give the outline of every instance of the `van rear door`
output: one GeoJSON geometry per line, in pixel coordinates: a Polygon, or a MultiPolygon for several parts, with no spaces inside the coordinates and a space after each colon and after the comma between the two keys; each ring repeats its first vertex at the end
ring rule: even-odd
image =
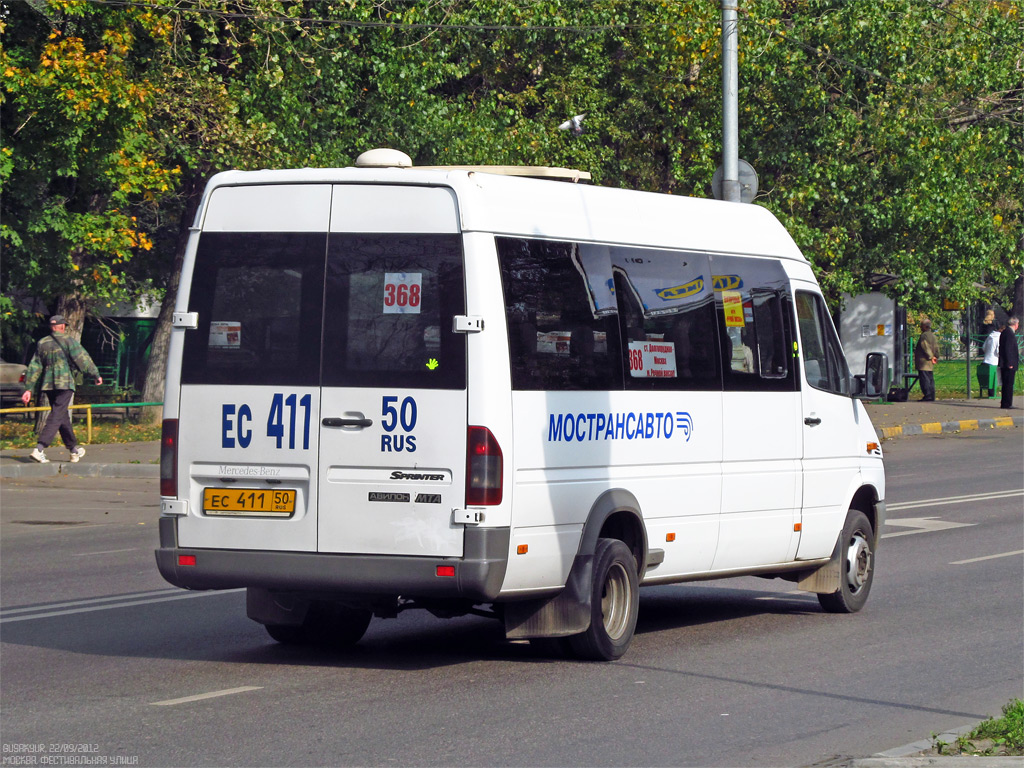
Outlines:
{"type": "Polygon", "coordinates": [[[232,549],[315,551],[317,542],[317,488],[320,363],[324,270],[330,211],[331,185],[284,184],[259,186],[222,186],[212,189],[202,222],[202,230],[186,263],[192,266],[182,274],[196,326],[184,332],[179,399],[179,494],[188,501],[189,514],[179,521],[178,533],[181,546],[232,549]]]}
{"type": "Polygon", "coordinates": [[[464,506],[467,428],[465,335],[453,332],[453,317],[464,313],[465,299],[461,242],[454,194],[448,188],[338,185],[334,186],[324,299],[323,363],[319,431],[320,444],[318,550],[328,552],[459,557],[463,554],[464,526],[452,523],[452,509],[464,506]]]}
{"type": "Polygon", "coordinates": [[[465,336],[453,332],[453,316],[465,313],[462,252],[454,194],[447,188],[372,185],[284,184],[214,188],[210,196],[189,279],[189,307],[197,326],[186,332],[182,361],[178,455],[190,513],[179,522],[179,542],[185,547],[444,556],[461,556],[464,527],[452,523],[452,509],[464,506],[467,429],[465,336]]]}

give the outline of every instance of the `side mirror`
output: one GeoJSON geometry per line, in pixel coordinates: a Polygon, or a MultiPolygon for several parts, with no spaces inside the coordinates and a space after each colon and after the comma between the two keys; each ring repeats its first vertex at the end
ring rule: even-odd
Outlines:
{"type": "Polygon", "coordinates": [[[869,353],[866,358],[864,376],[854,376],[853,396],[863,399],[879,399],[883,397],[887,389],[888,363],[887,355],[883,353],[869,353]]]}

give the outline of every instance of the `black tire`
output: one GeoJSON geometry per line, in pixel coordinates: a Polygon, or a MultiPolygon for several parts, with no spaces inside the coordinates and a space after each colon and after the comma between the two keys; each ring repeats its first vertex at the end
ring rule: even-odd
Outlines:
{"type": "Polygon", "coordinates": [[[291,645],[306,644],[308,641],[304,626],[300,625],[269,625],[264,625],[267,632],[272,639],[282,644],[291,645]]]}
{"type": "Polygon", "coordinates": [[[323,602],[314,602],[309,608],[304,622],[300,625],[265,625],[266,631],[276,641],[285,644],[315,645],[326,647],[348,647],[358,642],[365,633],[372,617],[372,611],[323,602]]]}
{"type": "Polygon", "coordinates": [[[580,658],[609,661],[618,659],[627,651],[634,634],[638,614],[639,596],[639,585],[636,561],[630,549],[620,539],[598,539],[594,555],[591,594],[591,625],[585,632],[567,638],[574,654],[580,658]]]}
{"type": "Polygon", "coordinates": [[[845,523],[840,544],[840,589],[832,594],[819,594],[818,598],[821,606],[825,611],[832,613],[852,613],[861,610],[867,601],[873,580],[875,560],[875,536],[871,524],[864,513],[856,509],[849,509],[845,523]]]}

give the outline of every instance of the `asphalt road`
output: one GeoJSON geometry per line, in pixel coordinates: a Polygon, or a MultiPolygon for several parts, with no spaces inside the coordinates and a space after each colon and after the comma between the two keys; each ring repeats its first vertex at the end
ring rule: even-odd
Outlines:
{"type": "Polygon", "coordinates": [[[813,765],[837,756],[867,756],[982,719],[1024,691],[1024,536],[1020,429],[901,439],[886,444],[889,515],[872,595],[863,613],[841,617],[822,613],[813,595],[793,592],[790,583],[749,578],[643,590],[637,636],[625,659],[613,664],[547,660],[527,644],[506,642],[498,624],[475,616],[445,621],[417,612],[375,622],[356,649],[338,653],[280,647],[245,617],[244,592],[188,593],[168,587],[156,572],[153,556],[158,512],[156,481],[65,476],[3,482],[0,515],[0,707],[3,763],[154,766],[461,765],[570,766],[613,765],[813,765]]]}

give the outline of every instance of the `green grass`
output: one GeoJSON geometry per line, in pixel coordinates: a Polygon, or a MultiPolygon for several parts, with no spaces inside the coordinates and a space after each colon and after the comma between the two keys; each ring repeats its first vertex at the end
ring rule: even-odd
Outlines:
{"type": "MultiPolygon", "coordinates": [[[[151,425],[135,424],[128,422],[94,421],[91,444],[125,443],[130,442],[160,440],[161,427],[159,424],[151,425]]],[[[6,418],[0,422],[0,449],[21,448],[33,448],[37,443],[32,421],[17,421],[6,418]]],[[[74,425],[76,437],[84,443],[86,439],[86,424],[76,419],[74,425]]]]}
{"type": "MultiPolygon", "coordinates": [[[[944,361],[940,360],[935,370],[936,397],[942,399],[949,399],[966,398],[967,392],[967,373],[966,360],[954,360],[944,361]]],[[[976,375],[977,361],[972,358],[971,365],[971,398],[977,398],[980,391],[976,375]]],[[[1015,394],[1024,394],[1024,377],[1019,372],[1015,381],[1015,394]]]]}
{"type": "Polygon", "coordinates": [[[952,745],[936,741],[936,749],[940,755],[1001,756],[1024,756],[1024,700],[1014,699],[1002,708],[1002,717],[984,721],[968,734],[958,737],[952,745]]]}

